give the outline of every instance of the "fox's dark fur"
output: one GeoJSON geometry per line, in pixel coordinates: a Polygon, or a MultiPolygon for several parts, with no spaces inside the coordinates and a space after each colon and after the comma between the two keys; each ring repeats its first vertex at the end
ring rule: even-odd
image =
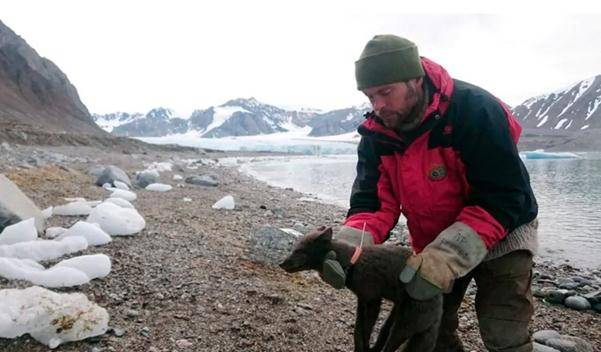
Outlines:
{"type": "MultiPolygon", "coordinates": [[[[360,259],[352,266],[345,286],[357,295],[358,301],[354,337],[355,351],[395,351],[408,339],[406,351],[431,352],[435,346],[442,313],[442,296],[440,295],[429,301],[416,301],[409,297],[399,279],[399,274],[405,266],[406,259],[412,252],[407,248],[399,246],[364,246],[360,259]],[[374,346],[370,348],[370,337],[380,311],[382,299],[393,301],[394,306],[382,328],[374,346]]],[[[332,239],[332,229],[322,227],[310,233],[298,242],[292,252],[280,266],[288,272],[315,270],[321,273],[323,262],[328,252],[334,251],[339,262],[345,270],[351,267],[350,260],[355,250],[354,246],[342,241],[332,239]]]]}

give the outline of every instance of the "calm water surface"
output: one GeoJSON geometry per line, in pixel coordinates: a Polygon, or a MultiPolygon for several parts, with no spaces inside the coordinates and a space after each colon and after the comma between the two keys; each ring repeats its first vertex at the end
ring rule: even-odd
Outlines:
{"type": "MultiPolygon", "coordinates": [[[[562,262],[569,262],[577,266],[596,268],[601,267],[601,153],[586,153],[579,159],[523,160],[530,173],[532,185],[539,204],[539,212],[540,256],[562,262]]],[[[280,158],[244,164],[242,170],[273,185],[283,187],[291,187],[301,192],[311,194],[327,202],[347,207],[350,191],[355,175],[356,156],[347,156],[287,158],[280,158]]]]}

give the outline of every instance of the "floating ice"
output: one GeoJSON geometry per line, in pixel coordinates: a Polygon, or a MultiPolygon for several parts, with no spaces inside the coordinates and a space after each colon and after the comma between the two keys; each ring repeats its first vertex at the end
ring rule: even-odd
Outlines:
{"type": "Polygon", "coordinates": [[[102,245],[111,242],[111,237],[107,233],[102,230],[98,224],[93,224],[86,222],[82,221],[78,221],[69,229],[63,233],[58,237],[59,240],[67,237],[74,236],[80,236],[85,238],[90,246],[102,245]]]}
{"type": "Polygon", "coordinates": [[[111,202],[105,202],[95,207],[88,217],[86,221],[92,223],[98,223],[102,229],[111,235],[130,235],[141,231],[145,226],[145,221],[139,213],[135,209],[123,208],[111,202]]]}
{"type": "Polygon", "coordinates": [[[137,197],[135,193],[130,191],[118,189],[113,189],[113,191],[110,196],[112,198],[121,198],[131,202],[132,201],[136,200],[137,197]]]}
{"type": "Polygon", "coordinates": [[[224,209],[231,210],[235,208],[235,203],[234,198],[230,195],[224,197],[215,203],[212,207],[212,208],[217,209],[224,209]]]}
{"type": "Polygon", "coordinates": [[[50,227],[46,229],[45,234],[47,238],[55,238],[66,231],[67,231],[67,229],[62,227],[50,227]]]}
{"type": "Polygon", "coordinates": [[[569,152],[546,152],[541,149],[533,151],[527,151],[522,153],[528,159],[566,159],[581,158],[577,154],[569,152]]]}
{"type": "Polygon", "coordinates": [[[173,180],[183,180],[183,176],[179,175],[180,174],[176,174],[174,175],[173,176],[173,180]]]}
{"type": "Polygon", "coordinates": [[[27,259],[31,259],[37,261],[48,260],[58,258],[66,254],[77,252],[85,249],[89,246],[87,240],[83,237],[75,236],[77,237],[68,237],[61,240],[40,240],[16,243],[8,245],[0,245],[0,257],[27,259]]]}
{"type": "Polygon", "coordinates": [[[54,288],[57,287],[69,287],[81,285],[88,283],[92,279],[105,277],[110,273],[111,267],[111,263],[109,257],[103,254],[96,254],[76,257],[64,260],[53,266],[46,269],[40,264],[30,259],[6,258],[0,257],[0,276],[10,279],[26,280],[37,285],[54,288]]]}
{"type": "Polygon", "coordinates": [[[14,244],[20,242],[24,242],[36,240],[38,238],[37,234],[37,230],[35,226],[35,218],[29,218],[29,219],[21,221],[20,222],[7,227],[0,233],[0,245],[9,245],[14,244]]]}
{"type": "Polygon", "coordinates": [[[159,183],[153,183],[149,185],[144,188],[149,191],[164,192],[168,191],[172,189],[172,186],[170,185],[159,183]]]}
{"type": "Polygon", "coordinates": [[[119,181],[114,181],[113,183],[116,188],[124,190],[128,190],[130,189],[128,185],[126,183],[119,181]]]}
{"type": "Polygon", "coordinates": [[[55,206],[53,210],[53,214],[55,215],[72,216],[76,216],[87,215],[91,212],[92,208],[86,201],[77,200],[73,202],[65,204],[66,205],[55,206]]]}
{"type": "Polygon", "coordinates": [[[128,201],[122,198],[109,198],[105,200],[105,202],[109,202],[117,205],[121,207],[126,208],[134,209],[134,206],[128,201]]]}
{"type": "Polygon", "coordinates": [[[59,294],[43,288],[34,286],[26,289],[6,289],[0,291],[0,338],[14,338],[29,333],[34,339],[54,349],[64,342],[83,340],[90,337],[104,334],[108,328],[109,316],[106,310],[89,301],[83,293],[68,293],[59,294]]]}

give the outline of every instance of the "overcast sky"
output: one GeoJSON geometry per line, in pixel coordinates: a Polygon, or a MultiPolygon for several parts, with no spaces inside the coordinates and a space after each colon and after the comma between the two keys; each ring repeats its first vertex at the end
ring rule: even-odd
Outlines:
{"type": "MultiPolygon", "coordinates": [[[[310,6],[270,5],[261,1],[232,2],[226,1],[197,2],[171,1],[4,1],[0,2],[0,19],[22,37],[41,55],[56,63],[75,86],[90,112],[105,113],[117,111],[144,112],[161,105],[185,114],[239,97],[254,97],[260,101],[279,106],[331,109],[361,104],[367,101],[355,88],[354,63],[366,42],[375,34],[390,33],[404,36],[416,42],[421,54],[443,65],[452,76],[482,86],[512,106],[530,97],[552,91],[601,73],[601,14],[583,15],[570,14],[567,8],[550,8],[549,2],[539,2],[542,8],[504,8],[501,14],[476,15],[452,14],[457,8],[442,9],[447,14],[387,14],[371,0],[359,6],[346,6],[352,2],[320,1],[303,1],[310,6]]],[[[465,8],[483,12],[478,6],[465,8]]]]}

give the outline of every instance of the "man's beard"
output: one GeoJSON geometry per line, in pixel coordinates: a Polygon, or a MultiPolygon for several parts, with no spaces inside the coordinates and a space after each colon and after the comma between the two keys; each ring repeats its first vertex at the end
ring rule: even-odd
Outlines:
{"type": "Polygon", "coordinates": [[[408,86],[409,88],[408,93],[410,96],[406,99],[414,99],[417,101],[415,103],[409,111],[405,113],[401,112],[396,113],[398,122],[394,128],[397,133],[400,133],[412,131],[420,125],[423,119],[424,114],[427,103],[426,100],[426,95],[424,90],[418,90],[414,84],[408,86]]]}

